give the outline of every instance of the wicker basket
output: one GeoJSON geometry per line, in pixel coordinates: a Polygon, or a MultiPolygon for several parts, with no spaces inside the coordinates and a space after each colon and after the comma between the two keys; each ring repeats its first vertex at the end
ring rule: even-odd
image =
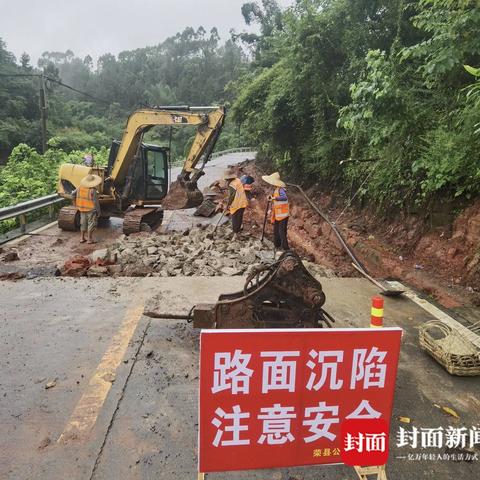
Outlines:
{"type": "Polygon", "coordinates": [[[419,330],[419,338],[420,346],[434,358],[451,374],[461,376],[475,376],[480,375],[480,349],[478,345],[480,338],[477,333],[480,328],[480,324],[476,324],[469,329],[460,324],[449,323],[439,320],[433,320],[421,326],[419,330]]]}

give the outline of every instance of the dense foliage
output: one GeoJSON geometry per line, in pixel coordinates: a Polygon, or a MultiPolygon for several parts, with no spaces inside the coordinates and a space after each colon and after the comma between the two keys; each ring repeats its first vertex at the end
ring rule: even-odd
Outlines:
{"type": "Polygon", "coordinates": [[[87,151],[74,151],[67,153],[59,149],[51,148],[42,156],[32,148],[24,144],[19,144],[12,152],[6,165],[0,171],[0,208],[19,202],[47,195],[55,191],[58,175],[58,169],[62,163],[82,163],[85,153],[93,153],[96,165],[106,165],[108,154],[106,146],[99,149],[91,149],[87,151]]]}
{"type": "MultiPolygon", "coordinates": [[[[47,82],[49,150],[43,158],[30,149],[33,180],[29,196],[51,191],[54,172],[46,167],[69,153],[77,158],[79,150],[107,147],[112,137],[119,137],[129,112],[143,105],[233,103],[218,149],[250,143],[259,146],[260,156],[301,181],[318,182],[330,188],[347,187],[383,211],[416,208],[443,199],[468,199],[480,194],[480,162],[478,150],[480,131],[480,8],[476,0],[296,0],[294,6],[282,11],[275,0],[259,0],[246,3],[241,10],[247,26],[255,26],[254,33],[233,33],[230,41],[220,43],[217,31],[189,28],[156,46],[100,56],[95,67],[90,56],[80,59],[71,52],[45,52],[34,69],[26,53],[17,61],[0,40],[0,159],[21,142],[37,149],[41,146],[38,102],[39,78],[1,77],[2,73],[22,75],[42,72],[96,98],[82,96],[55,83],[47,82]]],[[[14,152],[0,179],[0,202],[20,200],[28,193],[17,159],[25,145],[14,152]]],[[[172,146],[174,160],[183,158],[194,132],[182,127],[173,131],[172,146]]],[[[167,144],[170,131],[157,128],[148,133],[147,141],[167,144]]]]}
{"type": "Polygon", "coordinates": [[[274,159],[277,166],[287,172],[332,186],[339,182],[351,185],[379,208],[411,208],[439,198],[468,197],[480,194],[479,121],[480,105],[478,84],[468,88],[474,81],[475,69],[465,70],[463,64],[475,66],[480,65],[480,8],[475,0],[299,0],[278,19],[273,0],[262,0],[249,10],[249,21],[274,28],[261,28],[267,38],[255,43],[255,60],[250,71],[236,85],[238,97],[233,109],[236,120],[244,124],[251,140],[259,145],[264,158],[274,159]]]}
{"type": "MultiPolygon", "coordinates": [[[[0,156],[5,158],[14,146],[22,142],[39,149],[41,144],[39,101],[40,79],[35,77],[6,77],[1,75],[21,75],[42,73],[90,96],[83,96],[52,81],[46,81],[48,112],[48,138],[56,137],[55,144],[66,152],[91,146],[98,148],[109,145],[112,137],[120,137],[128,116],[135,109],[145,106],[172,105],[204,105],[228,103],[232,100],[225,88],[227,84],[240,76],[247,66],[247,60],[240,47],[231,40],[221,43],[216,29],[207,32],[201,27],[196,30],[189,28],[156,46],[121,52],[117,57],[108,53],[101,56],[95,67],[90,56],[80,59],[72,51],[62,52],[45,52],[38,62],[38,68],[31,67],[28,55],[24,54],[18,63],[0,39],[0,136],[0,156]]],[[[182,157],[189,140],[194,134],[193,129],[174,129],[172,141],[174,159],[182,157]]],[[[219,146],[227,148],[239,142],[237,128],[229,123],[219,146]]],[[[145,140],[165,144],[169,138],[169,130],[157,128],[152,131],[145,140]]]]}
{"type": "MultiPolygon", "coordinates": [[[[58,178],[58,171],[61,164],[66,163],[82,163],[85,153],[93,153],[96,165],[106,165],[108,156],[107,148],[92,149],[67,153],[60,149],[50,148],[43,156],[34,149],[24,144],[20,144],[12,150],[6,165],[0,169],[0,208],[12,205],[21,202],[51,194],[55,191],[58,178]]],[[[8,220],[0,223],[0,233],[4,232],[17,225],[18,221],[8,220]]]]}

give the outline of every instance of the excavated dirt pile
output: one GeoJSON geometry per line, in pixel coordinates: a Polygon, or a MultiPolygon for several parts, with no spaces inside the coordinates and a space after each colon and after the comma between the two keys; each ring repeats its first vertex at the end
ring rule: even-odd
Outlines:
{"type": "MultiPolygon", "coordinates": [[[[251,269],[262,263],[271,263],[273,259],[273,247],[270,241],[263,242],[251,236],[244,235],[237,239],[232,239],[232,232],[230,226],[222,226],[214,233],[211,228],[196,228],[182,233],[162,234],[141,233],[128,236],[121,236],[110,248],[94,251],[89,260],[91,267],[79,275],[96,276],[116,275],[121,276],[158,276],[162,277],[179,276],[224,276],[247,275],[251,269]]],[[[333,273],[306,261],[307,268],[315,275],[332,276],[333,273]]],[[[64,274],[68,275],[69,271],[65,269],[64,274]]]]}

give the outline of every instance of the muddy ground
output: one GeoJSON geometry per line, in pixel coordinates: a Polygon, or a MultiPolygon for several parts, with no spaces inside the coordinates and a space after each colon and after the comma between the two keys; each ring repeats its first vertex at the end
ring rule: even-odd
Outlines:
{"type": "MultiPolygon", "coordinates": [[[[422,220],[417,216],[401,218],[388,222],[381,220],[371,212],[357,210],[332,194],[327,194],[314,187],[306,192],[329,218],[337,224],[348,243],[373,276],[400,280],[414,286],[447,308],[456,308],[480,305],[480,255],[479,249],[480,229],[480,201],[469,207],[450,223],[440,226],[435,223],[435,215],[422,220]]],[[[34,267],[34,274],[45,272],[51,274],[55,266],[61,268],[66,260],[76,255],[87,256],[96,250],[112,246],[121,234],[121,220],[112,219],[99,228],[97,234],[98,244],[94,246],[78,244],[78,235],[62,231],[54,227],[40,233],[19,244],[4,247],[4,252],[17,251],[20,259],[14,262],[4,262],[0,252],[0,276],[16,270],[29,271],[34,267]]],[[[294,187],[288,189],[291,202],[291,215],[289,223],[289,238],[292,247],[305,258],[338,276],[355,277],[359,275],[333,233],[329,225],[312,210],[294,187]]],[[[261,172],[251,160],[238,165],[239,171],[252,174],[257,180],[254,185],[253,198],[245,215],[245,234],[257,237],[261,236],[267,196],[271,193],[270,187],[261,180],[261,172]]],[[[193,217],[192,212],[168,212],[164,222],[158,233],[168,233],[174,230],[184,231],[194,227],[201,217],[193,217]]],[[[221,176],[226,166],[244,160],[245,156],[237,154],[217,160],[206,170],[207,174],[201,181],[201,187],[206,189],[221,176]]],[[[266,238],[271,239],[272,235],[270,222],[267,222],[266,238]]],[[[151,273],[147,267],[142,275],[151,273]]]]}
{"type": "MultiPolygon", "coordinates": [[[[370,211],[348,207],[347,198],[336,198],[333,194],[320,191],[318,187],[312,187],[305,192],[313,201],[339,228],[349,245],[374,277],[397,279],[418,288],[447,308],[459,307],[463,305],[480,306],[480,201],[463,211],[452,223],[441,226],[432,225],[431,218],[422,220],[419,216],[402,217],[391,221],[380,219],[370,211]]],[[[305,201],[301,194],[292,186],[288,190],[291,206],[291,216],[289,222],[289,238],[291,245],[305,257],[332,270],[339,276],[354,277],[358,275],[330,227],[305,201]]],[[[259,179],[263,172],[250,161],[240,166],[240,170],[257,178],[254,188],[255,199],[251,204],[251,209],[247,217],[252,233],[259,232],[263,222],[267,197],[271,193],[271,188],[259,179]]],[[[271,237],[271,226],[267,221],[267,230],[271,237]]]]}

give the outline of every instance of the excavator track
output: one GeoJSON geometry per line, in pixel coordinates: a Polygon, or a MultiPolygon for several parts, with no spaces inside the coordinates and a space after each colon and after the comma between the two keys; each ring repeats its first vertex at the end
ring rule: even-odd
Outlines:
{"type": "Polygon", "coordinates": [[[80,213],[77,207],[73,206],[65,206],[60,209],[58,217],[58,225],[61,230],[70,231],[75,231],[79,230],[80,226],[80,213]]]}
{"type": "Polygon", "coordinates": [[[129,234],[136,233],[150,229],[152,230],[162,223],[164,213],[162,208],[137,208],[125,214],[123,224],[123,233],[127,235],[129,234]]]}

